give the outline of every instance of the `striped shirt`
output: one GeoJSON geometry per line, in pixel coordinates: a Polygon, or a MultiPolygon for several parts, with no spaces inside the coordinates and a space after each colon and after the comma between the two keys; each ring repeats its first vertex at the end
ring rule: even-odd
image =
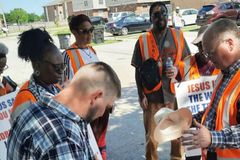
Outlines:
{"type": "MultiPolygon", "coordinates": [[[[215,131],[216,110],[217,107],[221,97],[222,97],[223,92],[229,83],[230,81],[239,69],[240,67],[240,61],[239,59],[236,63],[231,66],[226,70],[222,71],[223,75],[223,78],[220,86],[216,93],[216,95],[213,100],[212,106],[206,118],[206,121],[204,125],[209,129],[211,133],[212,138],[211,136],[212,141],[210,146],[209,151],[214,151],[214,148],[240,148],[240,119],[239,121],[240,113],[240,101],[239,99],[237,104],[238,112],[236,119],[239,124],[237,125],[222,129],[221,131],[215,131]]],[[[201,119],[204,112],[194,115],[194,117],[197,121],[201,122],[201,119]]]]}
{"type": "Polygon", "coordinates": [[[39,160],[44,159],[49,159],[70,160],[74,159],[83,160],[94,160],[94,156],[89,144],[87,128],[87,123],[80,117],[74,113],[67,108],[50,97],[53,97],[46,93],[41,99],[38,103],[32,105],[20,114],[14,122],[10,132],[8,140],[8,144],[7,159],[10,160],[31,159],[35,159],[39,160]]]}

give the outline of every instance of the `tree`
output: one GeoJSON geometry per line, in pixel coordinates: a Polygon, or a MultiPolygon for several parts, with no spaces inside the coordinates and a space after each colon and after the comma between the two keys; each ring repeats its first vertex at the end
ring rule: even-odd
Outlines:
{"type": "Polygon", "coordinates": [[[24,10],[21,8],[15,8],[15,9],[10,11],[8,18],[10,19],[6,20],[11,23],[15,23],[20,24],[28,22],[28,13],[24,10]]]}
{"type": "Polygon", "coordinates": [[[34,13],[30,13],[29,15],[28,13],[28,22],[34,22],[42,20],[40,19],[42,18],[34,13]]]}

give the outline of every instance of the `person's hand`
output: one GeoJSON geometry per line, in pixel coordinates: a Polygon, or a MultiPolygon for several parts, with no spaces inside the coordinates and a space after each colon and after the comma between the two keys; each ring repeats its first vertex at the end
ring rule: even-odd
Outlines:
{"type": "Polygon", "coordinates": [[[170,79],[175,78],[177,75],[178,70],[177,67],[173,66],[172,68],[167,69],[165,73],[166,73],[166,77],[170,79]]]}
{"type": "Polygon", "coordinates": [[[147,96],[146,98],[145,94],[140,102],[140,105],[143,110],[147,109],[148,103],[147,96]]]}
{"type": "Polygon", "coordinates": [[[192,146],[188,147],[188,150],[190,150],[198,148],[206,148],[210,146],[211,142],[211,134],[209,130],[206,127],[199,123],[194,119],[194,125],[199,129],[195,130],[187,130],[183,131],[183,135],[181,139],[182,141],[182,145],[185,146],[190,145],[192,146]],[[186,134],[190,134],[192,136],[188,136],[187,138],[186,134]]]}

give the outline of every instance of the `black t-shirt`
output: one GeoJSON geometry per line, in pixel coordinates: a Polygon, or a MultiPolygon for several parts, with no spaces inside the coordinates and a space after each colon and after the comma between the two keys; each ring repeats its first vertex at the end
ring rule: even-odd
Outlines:
{"type": "MultiPolygon", "coordinates": [[[[160,38],[156,40],[159,51],[164,65],[167,57],[170,57],[175,61],[177,51],[175,43],[172,35],[170,29],[167,29],[160,38]]],[[[170,79],[165,76],[165,69],[163,64],[163,68],[162,82],[162,86],[159,91],[151,93],[146,95],[148,99],[149,102],[158,103],[163,103],[168,101],[173,103],[175,99],[175,95],[171,93],[169,86],[170,79]]],[[[141,51],[140,49],[139,40],[138,40],[135,45],[134,52],[132,58],[131,65],[135,67],[137,69],[142,63],[141,51]]],[[[143,90],[142,92],[143,87],[141,83],[141,80],[136,70],[135,76],[138,92],[140,98],[141,100],[142,96],[143,90]]],[[[184,47],[182,57],[182,59],[189,55],[190,51],[185,39],[184,40],[184,47]]]]}

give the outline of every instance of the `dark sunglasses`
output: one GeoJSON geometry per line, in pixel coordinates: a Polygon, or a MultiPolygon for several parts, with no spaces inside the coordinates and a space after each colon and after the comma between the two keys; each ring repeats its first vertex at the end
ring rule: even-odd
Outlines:
{"type": "Polygon", "coordinates": [[[93,26],[89,29],[79,29],[78,32],[82,34],[88,34],[93,32],[94,31],[94,27],[93,26]]]}
{"type": "Polygon", "coordinates": [[[168,16],[167,12],[165,11],[161,11],[163,12],[157,12],[153,13],[153,17],[157,18],[163,16],[165,17],[168,16]]]}
{"type": "Polygon", "coordinates": [[[51,62],[44,60],[42,62],[50,64],[55,70],[55,71],[60,72],[66,70],[67,65],[64,63],[59,64],[55,64],[51,62]]]}

